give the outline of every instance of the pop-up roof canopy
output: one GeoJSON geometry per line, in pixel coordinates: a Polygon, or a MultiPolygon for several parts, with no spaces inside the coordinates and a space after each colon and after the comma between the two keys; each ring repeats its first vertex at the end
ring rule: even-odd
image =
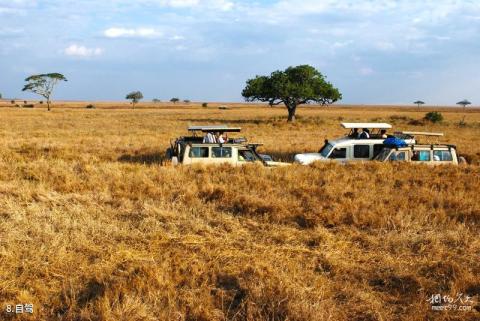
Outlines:
{"type": "Polygon", "coordinates": [[[225,125],[214,125],[210,126],[190,126],[187,131],[193,131],[212,132],[240,132],[242,128],[238,127],[229,127],[225,125]]]}
{"type": "Polygon", "coordinates": [[[375,129],[390,129],[393,127],[389,124],[385,123],[341,123],[342,127],[348,129],[360,128],[375,129]]]}
{"type": "Polygon", "coordinates": [[[399,132],[395,132],[395,134],[400,134],[414,136],[444,136],[444,134],[443,133],[431,132],[426,132],[408,131],[401,131],[399,132]]]}

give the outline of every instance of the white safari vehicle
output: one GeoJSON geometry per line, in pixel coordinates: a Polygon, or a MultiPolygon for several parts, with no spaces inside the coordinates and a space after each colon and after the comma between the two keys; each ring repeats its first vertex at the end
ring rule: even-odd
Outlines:
{"type": "Polygon", "coordinates": [[[263,145],[256,143],[248,143],[246,139],[242,137],[238,138],[232,138],[228,137],[228,133],[238,133],[242,129],[238,127],[233,128],[223,125],[218,126],[192,126],[187,129],[192,135],[177,138],[166,153],[166,158],[172,161],[173,165],[181,164],[185,165],[198,164],[218,164],[227,163],[235,166],[254,163],[258,163],[267,166],[277,166],[290,165],[286,163],[272,161],[270,156],[268,161],[257,152],[257,147],[263,145]]]}
{"type": "MultiPolygon", "coordinates": [[[[419,144],[421,143],[408,146],[402,146],[386,145],[384,149],[373,159],[382,162],[397,161],[404,162],[408,162],[420,164],[439,165],[451,164],[456,165],[460,163],[467,163],[463,157],[459,157],[455,145],[447,144],[419,144]]],[[[399,136],[410,137],[416,136],[439,137],[443,136],[443,133],[417,132],[404,132],[395,133],[399,136]]]]}
{"type": "MultiPolygon", "coordinates": [[[[350,130],[348,134],[344,137],[333,140],[326,140],[324,146],[320,149],[318,153],[306,153],[294,155],[294,162],[306,165],[318,161],[335,161],[339,162],[362,161],[371,160],[381,152],[385,146],[383,143],[387,136],[387,131],[393,127],[389,124],[385,123],[340,123],[343,128],[350,130]],[[369,133],[368,135],[359,133],[359,130],[369,133]]],[[[416,142],[413,136],[410,138],[405,138],[406,144],[413,144],[416,142]]]]}

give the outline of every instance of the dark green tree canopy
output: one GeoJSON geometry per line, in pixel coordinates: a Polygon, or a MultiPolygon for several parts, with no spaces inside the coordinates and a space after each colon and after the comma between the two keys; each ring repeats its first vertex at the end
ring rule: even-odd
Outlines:
{"type": "Polygon", "coordinates": [[[175,97],[173,98],[172,99],[171,97],[170,102],[173,102],[175,104],[180,101],[180,99],[175,97]]]}
{"type": "Polygon", "coordinates": [[[272,106],[284,103],[288,110],[289,116],[288,121],[294,121],[296,108],[299,104],[317,103],[324,105],[331,104],[341,99],[342,96],[338,89],[334,87],[331,83],[326,81],[324,76],[312,66],[306,65],[302,65],[294,67],[290,67],[283,71],[273,71],[270,76],[258,76],[248,80],[245,89],[241,92],[246,101],[256,101],[267,102],[272,106]]]}
{"type": "Polygon", "coordinates": [[[126,95],[126,99],[132,101],[132,107],[134,108],[137,103],[142,99],[143,99],[143,94],[139,91],[134,91],[126,95]]]}
{"type": "Polygon", "coordinates": [[[46,98],[47,102],[48,110],[50,110],[50,99],[52,95],[54,89],[58,82],[67,81],[66,77],[62,74],[58,73],[50,73],[46,74],[41,74],[33,75],[25,79],[27,83],[21,91],[29,91],[37,94],[46,98]]]}
{"type": "Polygon", "coordinates": [[[471,104],[471,102],[466,99],[463,100],[456,103],[459,105],[462,105],[464,107],[471,104]]]}

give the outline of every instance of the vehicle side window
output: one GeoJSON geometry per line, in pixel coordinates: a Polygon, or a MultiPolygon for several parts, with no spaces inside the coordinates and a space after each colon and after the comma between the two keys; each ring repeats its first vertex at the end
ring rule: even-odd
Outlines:
{"type": "Polygon", "coordinates": [[[232,148],[230,147],[212,147],[212,157],[215,158],[231,158],[232,156],[232,148]]]}
{"type": "Polygon", "coordinates": [[[342,159],[346,158],[346,148],[335,148],[331,153],[329,157],[329,158],[336,159],[342,159]]]}
{"type": "Polygon", "coordinates": [[[383,144],[376,144],[374,145],[373,146],[373,156],[374,158],[383,150],[384,146],[383,144]]]}
{"type": "Polygon", "coordinates": [[[400,152],[391,152],[393,153],[389,156],[389,160],[392,161],[405,161],[406,159],[406,152],[402,151],[400,152]]]}
{"type": "Polygon", "coordinates": [[[453,160],[452,156],[451,151],[447,150],[436,150],[434,151],[433,152],[433,160],[436,161],[451,161],[453,160]]]}
{"type": "Polygon", "coordinates": [[[354,158],[369,158],[370,146],[371,145],[355,145],[354,148],[354,158]]]}
{"type": "Polygon", "coordinates": [[[192,158],[208,158],[209,154],[209,148],[207,147],[191,147],[189,153],[189,157],[192,158]]]}
{"type": "Polygon", "coordinates": [[[256,159],[254,155],[251,151],[245,150],[239,150],[238,153],[238,160],[241,161],[254,162],[256,159]]]}
{"type": "Polygon", "coordinates": [[[413,152],[412,161],[430,161],[430,151],[428,150],[422,150],[420,151],[415,151],[413,152]]]}

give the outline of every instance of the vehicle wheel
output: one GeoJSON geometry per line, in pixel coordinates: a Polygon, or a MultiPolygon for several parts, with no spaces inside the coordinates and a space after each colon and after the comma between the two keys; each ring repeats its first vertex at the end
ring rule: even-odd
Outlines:
{"type": "Polygon", "coordinates": [[[172,148],[167,148],[165,155],[166,155],[166,159],[171,159],[173,156],[173,152],[172,148]]]}

